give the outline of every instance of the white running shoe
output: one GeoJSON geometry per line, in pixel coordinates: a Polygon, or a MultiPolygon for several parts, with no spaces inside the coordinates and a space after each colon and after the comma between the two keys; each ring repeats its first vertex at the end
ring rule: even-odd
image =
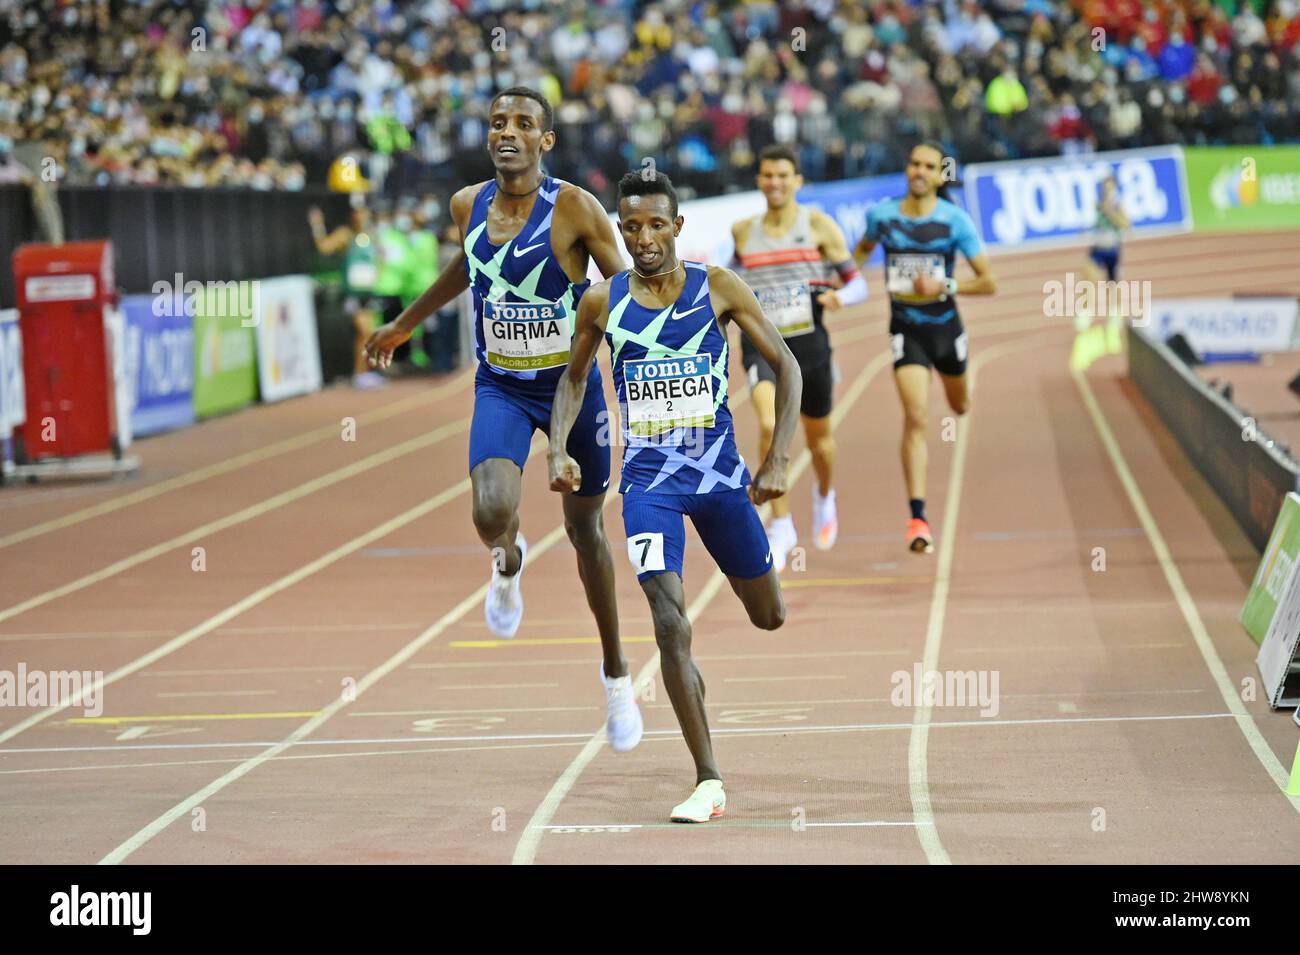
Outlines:
{"type": "Polygon", "coordinates": [[[822,497],[814,487],[813,496],[813,521],[815,546],[821,550],[830,550],[837,541],[838,527],[835,489],[831,490],[827,496],[822,497]]]}
{"type": "Polygon", "coordinates": [[[607,698],[607,713],[606,732],[613,750],[620,753],[630,751],[641,741],[643,729],[643,721],[637,704],[630,674],[611,679],[605,676],[602,663],[600,671],[607,698]]]}
{"type": "Polygon", "coordinates": [[[670,817],[672,822],[704,823],[725,813],[726,797],[721,780],[711,779],[699,783],[689,798],[673,808],[670,817]]]}
{"type": "Polygon", "coordinates": [[[513,638],[522,622],[523,605],[520,584],[528,545],[520,532],[515,541],[520,550],[520,564],[518,572],[512,576],[502,575],[494,559],[491,581],[485,599],[485,616],[488,627],[497,636],[504,639],[513,638]]]}
{"type": "Polygon", "coordinates": [[[767,529],[767,536],[774,566],[778,572],[783,571],[786,565],[788,554],[798,543],[797,533],[791,517],[787,515],[780,518],[773,518],[767,529]]]}

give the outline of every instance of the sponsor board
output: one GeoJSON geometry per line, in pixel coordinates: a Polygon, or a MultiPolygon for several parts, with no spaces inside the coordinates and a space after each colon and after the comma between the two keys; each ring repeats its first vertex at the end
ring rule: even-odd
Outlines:
{"type": "Polygon", "coordinates": [[[1218,231],[1295,228],[1300,227],[1300,146],[1248,146],[1244,147],[1198,147],[1185,150],[1185,164],[1192,215],[1197,231],[1218,231]]]}
{"type": "Polygon", "coordinates": [[[21,330],[19,322],[19,314],[16,309],[0,310],[0,442],[9,437],[10,433],[26,421],[25,392],[21,330]]]}
{"type": "Polygon", "coordinates": [[[136,295],[122,298],[122,308],[126,321],[126,372],[132,428],[136,435],[143,436],[189,425],[195,420],[193,391],[194,387],[195,357],[193,319],[181,311],[173,315],[158,315],[152,296],[136,295]]]}
{"type": "Polygon", "coordinates": [[[1251,585],[1240,616],[1241,623],[1257,644],[1263,642],[1287,584],[1291,581],[1295,564],[1300,558],[1300,496],[1294,493],[1287,493],[1251,585]]]}
{"type": "Polygon", "coordinates": [[[990,248],[1046,243],[1076,243],[1088,241],[1094,226],[1101,181],[1109,175],[1116,176],[1122,201],[1136,237],[1191,231],[1192,223],[1182,151],[1178,146],[976,165],[965,167],[965,200],[983,243],[990,248]]]}
{"type": "Polygon", "coordinates": [[[255,317],[258,374],[262,401],[271,402],[318,391],[323,384],[312,281],[308,276],[298,275],[259,280],[260,293],[256,298],[259,310],[255,317]]]}
{"type": "Polygon", "coordinates": [[[1300,304],[1295,298],[1205,299],[1157,299],[1151,303],[1151,330],[1162,342],[1175,334],[1182,334],[1198,354],[1215,353],[1224,354],[1278,352],[1290,350],[1300,304]]]}
{"type": "Polygon", "coordinates": [[[205,291],[202,308],[196,308],[193,320],[194,349],[194,411],[199,419],[239,409],[256,400],[258,385],[255,330],[243,315],[239,303],[251,300],[245,289],[239,288],[233,294],[210,288],[205,291]]]}

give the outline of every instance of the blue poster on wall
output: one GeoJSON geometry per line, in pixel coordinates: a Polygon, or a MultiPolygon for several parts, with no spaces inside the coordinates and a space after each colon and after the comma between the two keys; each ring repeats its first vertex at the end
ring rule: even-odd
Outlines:
{"type": "Polygon", "coordinates": [[[1088,239],[1097,219],[1096,207],[1102,180],[1114,175],[1134,236],[1169,234],[1190,231],[1192,225],[1181,147],[1160,147],[1147,149],[973,165],[966,168],[966,196],[982,241],[991,248],[1020,247],[1033,243],[1076,243],[1088,239]]]}
{"type": "Polygon", "coordinates": [[[155,296],[136,295],[122,298],[122,308],[126,318],[127,372],[132,394],[132,428],[137,437],[193,424],[195,418],[193,399],[194,366],[193,321],[183,310],[160,307],[157,311],[174,311],[180,314],[155,314],[155,296]]]}

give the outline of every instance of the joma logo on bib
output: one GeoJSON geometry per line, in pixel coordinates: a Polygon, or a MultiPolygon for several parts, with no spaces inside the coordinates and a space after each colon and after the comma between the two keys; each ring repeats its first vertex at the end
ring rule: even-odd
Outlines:
{"type": "Polygon", "coordinates": [[[483,333],[488,362],[493,367],[510,371],[542,369],[565,365],[568,361],[571,337],[569,317],[561,303],[523,303],[486,301],[483,307],[483,333]]]}
{"type": "Polygon", "coordinates": [[[692,427],[712,427],[714,423],[714,405],[712,389],[711,356],[706,355],[629,361],[624,364],[624,376],[628,409],[627,422],[629,437],[649,437],[679,428],[692,427]]]}

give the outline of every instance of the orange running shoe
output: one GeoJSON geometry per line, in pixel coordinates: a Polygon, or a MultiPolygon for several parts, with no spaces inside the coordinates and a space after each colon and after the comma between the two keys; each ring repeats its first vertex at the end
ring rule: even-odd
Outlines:
{"type": "Polygon", "coordinates": [[[913,518],[909,521],[906,539],[909,550],[915,553],[930,553],[934,550],[932,533],[928,524],[924,519],[913,518]]]}

